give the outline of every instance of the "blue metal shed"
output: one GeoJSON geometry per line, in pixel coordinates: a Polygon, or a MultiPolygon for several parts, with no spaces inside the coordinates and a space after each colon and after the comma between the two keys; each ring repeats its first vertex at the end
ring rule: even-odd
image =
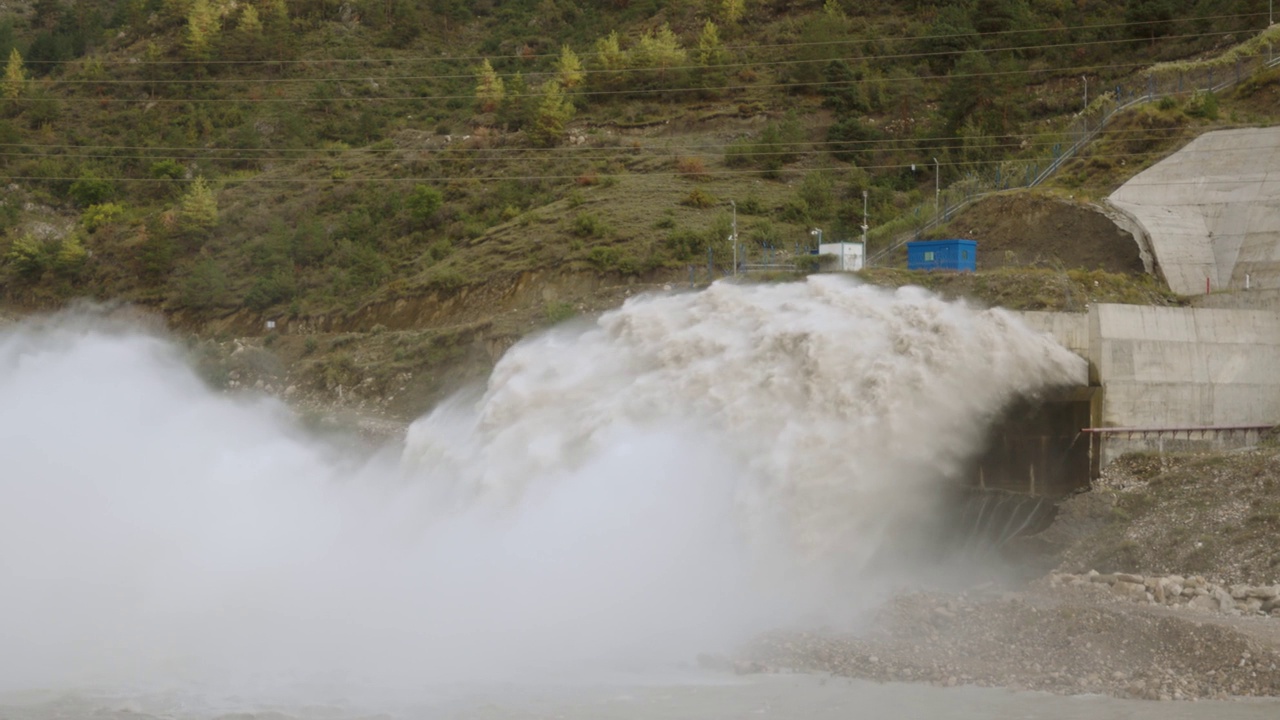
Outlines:
{"type": "Polygon", "coordinates": [[[939,270],[976,272],[976,241],[960,239],[944,239],[942,240],[914,241],[907,243],[908,257],[908,268],[912,270],[939,270]]]}

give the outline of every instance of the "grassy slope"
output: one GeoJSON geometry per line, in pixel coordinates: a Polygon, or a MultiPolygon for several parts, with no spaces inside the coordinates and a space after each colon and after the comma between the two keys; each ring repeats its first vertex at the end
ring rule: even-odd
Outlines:
{"type": "MultiPolygon", "coordinates": [[[[954,37],[929,43],[911,38],[979,29],[998,34],[963,41],[981,47],[1044,44],[1064,36],[1000,35],[998,30],[1123,22],[1123,12],[1108,7],[1060,8],[1050,3],[1012,4],[1021,15],[990,26],[991,3],[974,3],[965,24],[927,3],[898,2],[872,12],[849,3],[838,17],[824,12],[820,3],[763,2],[752,6],[741,26],[723,25],[737,67],[723,80],[738,88],[728,93],[638,92],[580,96],[576,126],[583,144],[547,150],[530,147],[524,132],[503,132],[503,114],[476,114],[472,109],[473,63],[452,58],[490,56],[509,82],[516,70],[535,78],[564,41],[586,56],[603,28],[618,28],[625,42],[666,22],[691,46],[710,6],[682,1],[597,7],[512,1],[496,8],[435,3],[416,17],[417,36],[395,39],[371,2],[358,22],[338,12],[339,3],[290,2],[294,18],[280,47],[243,48],[229,17],[214,58],[334,58],[292,65],[146,65],[129,59],[183,60],[181,17],[121,12],[86,58],[60,66],[7,107],[1,134],[34,150],[2,161],[9,176],[62,179],[21,181],[8,206],[30,202],[37,210],[8,218],[9,243],[44,213],[73,227],[79,210],[72,180],[87,173],[113,179],[102,199],[123,204],[124,215],[83,239],[94,255],[86,267],[23,278],[6,262],[4,292],[11,302],[47,305],[81,292],[147,302],[196,321],[238,310],[299,317],[348,313],[367,303],[510,279],[530,270],[557,268],[653,279],[686,277],[689,264],[705,265],[708,244],[726,265],[727,200],[739,203],[743,238],[786,248],[807,242],[812,225],[847,234],[860,220],[860,188],[871,185],[873,225],[920,198],[932,178],[891,167],[932,153],[959,164],[970,157],[947,147],[956,119],[1002,124],[996,133],[1014,138],[1040,132],[1070,106],[1074,83],[1048,75],[971,88],[932,80],[957,68],[957,55],[912,55],[954,48],[954,37]],[[830,58],[893,55],[859,66],[866,121],[893,141],[860,158],[866,172],[820,150],[829,125],[863,113],[823,110],[823,74],[830,58]],[[151,165],[167,158],[214,181],[222,220],[209,234],[176,232],[167,221],[187,181],[153,182],[151,165]],[[768,176],[726,163],[726,145],[757,140],[767,128],[780,129],[797,154],[768,176]],[[405,201],[417,183],[441,189],[446,207],[427,223],[412,220],[405,201]],[[973,107],[954,107],[965,90],[993,93],[973,107]],[[121,146],[89,158],[68,146],[121,146]],[[159,246],[161,262],[144,268],[144,248],[159,246]]],[[[1080,59],[1061,48],[987,53],[994,70],[1182,56],[1235,38],[1130,42],[1134,28],[1066,32],[1087,45],[1080,59]]],[[[18,44],[48,30],[19,15],[18,44]]],[[[696,85],[696,78],[675,73],[656,87],[696,85]]],[[[1200,31],[1224,29],[1245,20],[1202,23],[1200,31]]]]}
{"type": "MultiPolygon", "coordinates": [[[[650,2],[581,7],[568,3],[420,4],[413,35],[395,38],[368,7],[361,22],[341,19],[337,2],[293,2],[288,36],[260,48],[239,48],[229,19],[217,58],[310,60],[292,64],[147,64],[131,60],[184,60],[181,19],[158,14],[125,14],[86,54],[40,77],[2,111],[0,137],[15,154],[0,156],[0,172],[11,178],[0,214],[0,295],[15,308],[50,307],[80,295],[136,301],[166,312],[172,323],[214,340],[261,333],[265,316],[289,329],[271,349],[287,362],[263,382],[367,402],[410,417],[452,384],[477,376],[513,340],[552,321],[607,309],[645,286],[707,281],[708,255],[721,273],[729,263],[730,201],[736,202],[738,230],[756,262],[809,243],[814,225],[837,237],[855,234],[869,187],[871,224],[879,227],[932,193],[933,174],[906,169],[927,156],[944,160],[944,186],[967,162],[1001,162],[1031,151],[1070,119],[1078,92],[1075,65],[1101,66],[1093,82],[1108,82],[1152,61],[1214,52],[1246,34],[1134,41],[1134,28],[1072,30],[968,36],[996,76],[965,80],[977,56],[918,54],[955,50],[954,12],[909,0],[868,8],[848,3],[833,17],[816,2],[756,2],[741,25],[722,27],[734,66],[723,80],[733,91],[674,92],[702,76],[674,73],[643,88],[604,86],[589,78],[568,138],[552,149],[535,147],[506,111],[477,113],[473,98],[475,58],[488,56],[508,81],[546,71],[561,43],[571,44],[593,68],[590,51],[605,29],[617,28],[625,43],[667,22],[690,47],[708,12],[703,3],[650,2]],[[220,209],[218,226],[204,232],[183,231],[176,211],[195,174],[211,179],[220,209]],[[122,214],[90,232],[81,215],[87,202],[74,181],[87,174],[109,179],[97,202],[118,203],[122,214]],[[831,155],[828,132],[835,123],[860,121],[875,149],[851,158],[831,155]],[[38,272],[23,274],[12,258],[15,240],[51,227],[38,272]],[[418,184],[440,191],[444,205],[429,219],[415,219],[408,204],[418,184]],[[839,86],[822,85],[833,58],[846,58],[863,81],[839,86]],[[59,248],[74,236],[92,253],[77,265],[60,266],[59,248]],[[974,130],[1005,153],[961,148],[950,137],[974,130]],[[1066,39],[1062,47],[1001,51],[1016,39],[1028,46],[1066,39]],[[167,161],[178,177],[156,179],[156,165],[167,161]],[[1057,66],[1059,73],[1017,74],[1057,66]]],[[[1101,194],[1190,135],[1216,125],[1274,119],[1275,77],[1256,80],[1239,99],[1223,98],[1218,120],[1188,115],[1183,104],[1141,110],[1118,120],[1096,148],[1059,176],[1063,193],[1101,194]],[[1149,129],[1143,148],[1128,147],[1117,130],[1149,129]]],[[[1096,301],[1174,302],[1147,281],[1120,276],[1013,268],[977,277],[924,276],[887,269],[868,274],[872,282],[922,284],[985,304],[1074,310],[1096,301]]],[[[1029,13],[1005,29],[1068,27],[1124,22],[1124,10],[1111,4],[1030,2],[1029,13]]],[[[1239,29],[1252,21],[1235,19],[1167,27],[1171,35],[1239,29]]],[[[19,13],[14,36],[19,47],[48,31],[19,13]]],[[[226,355],[213,344],[211,378],[230,384],[226,355]]],[[[973,0],[968,23],[983,23],[982,2],[973,0]]]]}

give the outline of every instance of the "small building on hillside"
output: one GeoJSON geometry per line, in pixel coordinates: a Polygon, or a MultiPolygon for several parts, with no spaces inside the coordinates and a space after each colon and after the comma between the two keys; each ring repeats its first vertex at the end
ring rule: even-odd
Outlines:
{"type": "Polygon", "coordinates": [[[839,242],[837,243],[820,243],[818,251],[821,269],[830,271],[843,272],[855,272],[863,269],[865,261],[865,252],[863,242],[839,242]]]}
{"type": "Polygon", "coordinates": [[[908,257],[908,270],[938,270],[964,272],[976,272],[976,241],[961,239],[943,239],[941,240],[915,241],[907,243],[908,257]]]}

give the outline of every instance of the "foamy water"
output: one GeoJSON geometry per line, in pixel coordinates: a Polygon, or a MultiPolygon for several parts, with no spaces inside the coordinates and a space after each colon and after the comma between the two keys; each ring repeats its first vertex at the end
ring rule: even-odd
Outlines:
{"type": "Polygon", "coordinates": [[[501,360],[480,399],[451,401],[413,424],[402,449],[362,455],[306,435],[285,408],[271,400],[212,392],[199,381],[178,349],[165,339],[79,314],[0,329],[0,689],[105,688],[239,698],[417,697],[425,688],[497,683],[587,683],[686,672],[698,652],[726,650],[762,630],[781,625],[852,622],[880,588],[909,579],[915,570],[910,541],[934,523],[938,491],[976,450],[985,425],[1011,398],[1077,377],[1083,361],[999,311],[977,311],[910,288],[893,293],[825,277],[800,284],[748,287],[719,284],[704,292],[637,299],[592,323],[562,328],[518,344],[501,360]]]}

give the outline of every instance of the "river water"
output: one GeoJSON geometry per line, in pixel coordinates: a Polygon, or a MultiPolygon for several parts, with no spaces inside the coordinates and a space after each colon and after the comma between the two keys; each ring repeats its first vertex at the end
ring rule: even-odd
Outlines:
{"type": "Polygon", "coordinates": [[[386,700],[254,703],[204,700],[196,694],[108,695],[30,692],[0,696],[0,716],[8,720],[52,720],[56,718],[98,718],[104,720],[352,720],[404,718],[443,720],[736,720],[755,718],[822,720],[876,720],[882,718],[945,720],[1226,720],[1270,720],[1280,716],[1280,700],[1169,702],[1125,700],[1096,696],[1061,697],[1047,694],[972,687],[946,688],[896,683],[878,684],[864,681],[793,674],[739,677],[653,678],[642,684],[605,684],[575,687],[553,686],[536,688],[505,686],[440,691],[430,698],[391,703],[386,700]]]}
{"type": "MultiPolygon", "coordinates": [[[[179,343],[91,311],[36,318],[0,330],[0,718],[215,717],[236,711],[264,717],[712,717],[1069,717],[1085,708],[1094,717],[1155,717],[1152,705],[832,681],[800,676],[714,677],[688,671],[699,652],[726,653],[770,628],[813,626],[858,631],[877,602],[903,586],[949,582],[948,567],[922,551],[940,517],[940,492],[978,448],[985,426],[1012,399],[1079,377],[1083,361],[999,310],[977,310],[912,289],[890,292],[828,277],[803,283],[748,287],[720,283],[704,292],[638,298],[615,311],[525,340],[507,352],[484,387],[459,395],[414,423],[402,444],[367,452],[313,434],[273,398],[213,391],[196,375],[179,343]]],[[[1254,710],[1232,703],[1219,716],[1254,710]]]]}

